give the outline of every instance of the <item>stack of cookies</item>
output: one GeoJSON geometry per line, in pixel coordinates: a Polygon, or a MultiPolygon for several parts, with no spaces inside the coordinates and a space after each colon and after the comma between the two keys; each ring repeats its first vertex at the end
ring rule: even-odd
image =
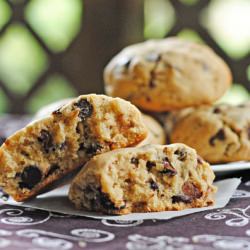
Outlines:
{"type": "MultiPolygon", "coordinates": [[[[195,149],[181,143],[164,145],[166,136],[164,130],[158,122],[151,116],[141,113],[138,108],[146,112],[151,111],[158,113],[171,110],[179,110],[187,107],[211,104],[215,101],[226,91],[231,81],[230,71],[223,61],[207,47],[172,38],[160,41],[151,41],[129,47],[125,49],[113,59],[105,69],[105,80],[107,94],[114,97],[93,94],[81,96],[75,99],[63,101],[62,106],[55,108],[55,104],[39,112],[39,118],[7,139],[0,149],[0,186],[17,201],[24,201],[33,197],[46,190],[56,183],[60,183],[67,174],[80,171],[71,181],[69,192],[69,200],[79,209],[101,212],[111,214],[125,214],[133,212],[152,212],[208,206],[214,204],[214,195],[216,191],[213,181],[215,177],[210,165],[197,154],[195,149]],[[132,104],[118,97],[130,100],[132,104]]],[[[179,141],[178,133],[174,133],[174,129],[183,116],[192,112],[190,110],[174,116],[171,122],[173,129],[173,138],[179,141]]],[[[214,145],[221,136],[221,132],[211,140],[214,145]]]]}
{"type": "Polygon", "coordinates": [[[130,101],[142,110],[152,112],[156,115],[166,111],[162,122],[170,143],[184,143],[192,147],[206,160],[211,163],[216,163],[229,162],[243,160],[250,160],[250,103],[245,103],[237,106],[227,105],[213,105],[229,88],[232,82],[232,78],[230,70],[226,63],[207,46],[186,41],[176,38],[170,38],[161,40],[154,40],[130,46],[121,51],[118,55],[114,57],[104,70],[104,78],[106,85],[106,91],[108,95],[121,97],[130,101]]]}

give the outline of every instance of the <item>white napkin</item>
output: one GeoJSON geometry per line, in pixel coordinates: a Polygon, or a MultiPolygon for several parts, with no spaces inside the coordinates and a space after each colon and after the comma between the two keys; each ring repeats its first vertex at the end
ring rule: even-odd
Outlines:
{"type": "Polygon", "coordinates": [[[214,206],[207,207],[201,208],[195,208],[178,211],[153,212],[151,213],[134,213],[126,215],[119,216],[115,216],[105,215],[93,212],[89,212],[75,209],[68,199],[67,196],[69,186],[67,185],[56,189],[45,194],[39,195],[37,198],[23,203],[17,202],[10,198],[6,201],[3,201],[4,204],[14,205],[18,206],[35,208],[49,211],[62,213],[72,215],[88,217],[98,219],[118,220],[122,221],[135,220],[139,220],[154,219],[165,220],[177,217],[202,211],[220,208],[225,207],[236,190],[241,181],[238,177],[217,182],[214,184],[218,187],[218,191],[216,195],[216,202],[214,206]]]}

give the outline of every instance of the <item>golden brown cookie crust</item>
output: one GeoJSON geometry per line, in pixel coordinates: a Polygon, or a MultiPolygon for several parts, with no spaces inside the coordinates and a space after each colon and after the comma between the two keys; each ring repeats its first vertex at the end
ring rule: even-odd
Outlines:
{"type": "Polygon", "coordinates": [[[211,50],[208,46],[182,40],[178,38],[168,38],[159,40],[150,40],[143,43],[132,45],[124,49],[109,62],[104,71],[105,90],[108,95],[121,97],[130,101],[142,109],[152,111],[166,111],[204,104],[211,104],[220,98],[231,85],[232,78],[230,70],[223,60],[211,50]]]}
{"type": "Polygon", "coordinates": [[[171,141],[172,143],[179,142],[184,143],[196,149],[199,154],[206,160],[211,163],[219,163],[246,160],[250,160],[250,102],[236,106],[228,105],[217,105],[213,107],[202,107],[188,111],[186,114],[176,121],[170,133],[171,141]]]}
{"type": "Polygon", "coordinates": [[[155,120],[152,116],[148,115],[142,113],[142,118],[144,123],[148,130],[148,136],[139,144],[137,145],[140,146],[150,144],[157,144],[164,145],[166,142],[166,137],[164,129],[157,120],[155,120]]]}

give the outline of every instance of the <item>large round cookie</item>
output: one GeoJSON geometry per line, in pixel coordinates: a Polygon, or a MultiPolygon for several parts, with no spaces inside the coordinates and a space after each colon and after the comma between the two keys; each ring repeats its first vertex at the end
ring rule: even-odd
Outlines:
{"type": "Polygon", "coordinates": [[[204,104],[211,104],[221,97],[229,87],[231,83],[231,73],[228,67],[222,59],[218,56],[207,46],[186,41],[176,38],[169,38],[160,40],[152,40],[142,43],[130,46],[122,50],[119,54],[114,57],[106,67],[104,72],[105,88],[108,95],[121,97],[130,101],[139,107],[145,110],[156,111],[166,111],[204,104]]]}
{"type": "Polygon", "coordinates": [[[230,162],[244,160],[250,160],[250,103],[246,103],[238,106],[224,105],[218,105],[214,107],[202,107],[195,109],[190,109],[183,115],[178,114],[177,117],[172,125],[172,130],[170,133],[170,138],[171,142],[182,142],[196,149],[199,154],[205,159],[211,163],[230,162]]]}
{"type": "Polygon", "coordinates": [[[72,182],[69,193],[69,198],[75,205],[79,209],[83,209],[87,210],[113,214],[125,214],[133,212],[152,212],[170,210],[179,210],[187,208],[208,206],[214,204],[214,194],[217,189],[213,186],[214,174],[208,163],[204,161],[197,155],[195,150],[190,148],[183,144],[174,144],[170,145],[148,145],[136,148],[128,148],[120,150],[115,150],[95,157],[86,164],[72,182]]]}

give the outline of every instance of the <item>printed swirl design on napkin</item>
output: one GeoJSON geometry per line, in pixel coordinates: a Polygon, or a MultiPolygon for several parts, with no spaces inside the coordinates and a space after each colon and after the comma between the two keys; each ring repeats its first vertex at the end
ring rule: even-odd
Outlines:
{"type": "Polygon", "coordinates": [[[195,235],[190,238],[186,237],[174,237],[168,236],[148,237],[141,235],[134,234],[136,235],[128,235],[128,241],[125,247],[129,250],[172,250],[189,250],[212,249],[226,249],[224,250],[232,249],[237,250],[250,249],[250,238],[244,237],[221,236],[215,235],[203,234],[205,235],[195,235]]]}
{"type": "Polygon", "coordinates": [[[250,220],[250,205],[245,208],[239,208],[225,209],[219,210],[216,212],[210,213],[206,215],[205,214],[205,219],[212,220],[221,220],[228,219],[224,222],[227,226],[236,227],[242,227],[248,225],[250,220]]]}
{"type": "Polygon", "coordinates": [[[1,220],[0,218],[0,223],[12,225],[34,225],[44,223],[50,219],[52,214],[50,213],[52,212],[44,211],[40,211],[39,214],[35,212],[37,211],[37,210],[30,208],[1,208],[0,210],[1,220]]]}

